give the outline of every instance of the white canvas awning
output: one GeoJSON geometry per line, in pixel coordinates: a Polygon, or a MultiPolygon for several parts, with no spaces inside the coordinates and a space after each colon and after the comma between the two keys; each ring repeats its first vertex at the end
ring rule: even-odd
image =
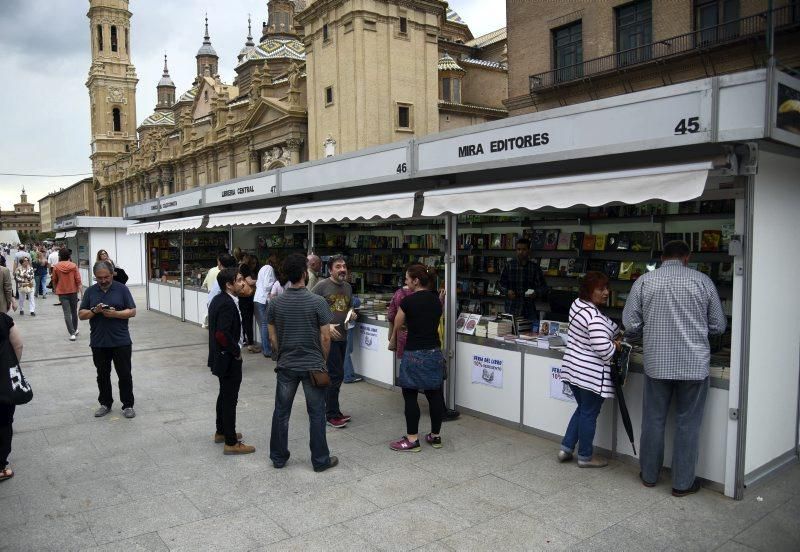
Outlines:
{"type": "Polygon", "coordinates": [[[413,214],[414,202],[414,192],[408,193],[328,201],[287,206],[286,219],[286,224],[309,222],[329,222],[365,220],[370,220],[374,218],[387,219],[393,216],[401,218],[411,218],[413,214]]]}
{"type": "Polygon", "coordinates": [[[207,226],[208,228],[232,226],[266,224],[276,224],[282,213],[282,207],[259,209],[221,213],[210,215],[207,226]]]}
{"type": "Polygon", "coordinates": [[[66,233],[64,232],[59,232],[55,234],[54,239],[62,239],[64,238],[66,233]]]}
{"type": "Polygon", "coordinates": [[[703,193],[709,172],[713,167],[712,162],[656,167],[626,171],[617,171],[502,183],[438,190],[424,193],[423,216],[437,216],[445,213],[458,214],[468,212],[484,213],[492,210],[511,211],[518,209],[534,210],[544,207],[565,208],[577,205],[598,206],[614,202],[633,204],[658,199],[670,202],[679,202],[699,197],[703,193]]]}
{"type": "Polygon", "coordinates": [[[150,233],[155,233],[159,231],[159,222],[144,222],[129,226],[127,229],[127,235],[134,235],[150,233]]]}
{"type": "Polygon", "coordinates": [[[160,221],[159,232],[167,232],[178,231],[193,230],[197,228],[202,224],[203,216],[186,217],[172,220],[160,221]]]}
{"type": "Polygon", "coordinates": [[[70,230],[72,231],[68,231],[64,232],[64,238],[71,238],[76,236],[77,234],[77,230],[70,230]]]}

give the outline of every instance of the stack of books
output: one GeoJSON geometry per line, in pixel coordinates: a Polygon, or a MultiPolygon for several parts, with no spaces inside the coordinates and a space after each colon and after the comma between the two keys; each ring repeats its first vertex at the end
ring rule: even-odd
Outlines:
{"type": "Polygon", "coordinates": [[[505,320],[498,320],[494,321],[489,321],[487,325],[487,337],[492,338],[502,337],[513,333],[513,326],[511,321],[505,320]]]}

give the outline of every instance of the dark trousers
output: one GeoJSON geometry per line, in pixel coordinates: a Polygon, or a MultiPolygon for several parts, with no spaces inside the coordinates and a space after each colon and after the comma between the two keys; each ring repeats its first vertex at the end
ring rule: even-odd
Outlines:
{"type": "Polygon", "coordinates": [[[10,455],[13,432],[12,426],[15,409],[15,405],[6,405],[4,404],[0,406],[0,470],[4,469],[8,464],[8,456],[10,455]]]}
{"type": "Polygon", "coordinates": [[[663,463],[664,455],[664,434],[666,421],[671,401],[675,397],[675,426],[671,472],[673,489],[688,490],[694,482],[696,465],[699,453],[699,440],[705,405],[710,381],[708,377],[703,380],[668,380],[656,379],[645,376],[643,399],[640,453],[640,463],[642,478],[648,482],[656,482],[663,463]]]}
{"type": "Polygon", "coordinates": [[[58,295],[60,301],[65,321],[69,334],[72,335],[78,330],[78,304],[77,293],[73,293],[71,294],[58,295]]]}
{"type": "Polygon", "coordinates": [[[131,372],[132,368],[131,363],[132,347],[128,345],[119,347],[92,347],[93,360],[97,371],[97,380],[99,391],[98,402],[110,408],[113,403],[111,376],[110,378],[112,361],[119,380],[119,394],[123,409],[134,406],[133,384],[131,372]]]}
{"type": "MultiPolygon", "coordinates": [[[[417,399],[419,391],[415,389],[403,388],[402,392],[405,404],[404,410],[406,421],[407,433],[413,435],[418,434],[419,422],[421,414],[417,399]]],[[[444,401],[441,389],[423,391],[428,401],[431,420],[431,433],[438,434],[440,431],[445,410],[444,405],[444,401]]]]}
{"type": "Polygon", "coordinates": [[[571,418],[561,445],[563,451],[571,453],[578,444],[578,459],[584,461],[590,461],[593,455],[593,441],[596,430],[596,422],[602,407],[604,400],[602,396],[591,391],[569,384],[570,388],[577,403],[577,407],[571,418]]]}
{"type": "Polygon", "coordinates": [[[239,307],[241,315],[243,331],[244,333],[245,339],[248,345],[252,345],[255,343],[254,336],[254,328],[253,324],[254,314],[254,301],[252,296],[250,297],[239,297],[239,307]]]}
{"type": "Polygon", "coordinates": [[[309,420],[311,458],[313,467],[318,468],[330,465],[330,456],[326,438],[325,395],[325,389],[314,387],[311,382],[307,372],[287,370],[277,370],[277,383],[270,441],[270,458],[273,463],[280,466],[288,461],[290,454],[288,447],[288,436],[289,422],[292,406],[299,385],[302,381],[309,420]]]}
{"type": "Polygon", "coordinates": [[[341,418],[342,414],[339,403],[339,395],[344,373],[344,359],[347,345],[346,341],[331,341],[330,345],[330,349],[327,361],[327,368],[331,382],[326,391],[326,419],[341,418]]]}
{"type": "Polygon", "coordinates": [[[236,409],[238,402],[238,396],[242,379],[242,360],[236,360],[234,359],[225,374],[219,377],[219,392],[216,404],[216,432],[225,436],[225,444],[230,446],[235,445],[238,441],[236,434],[236,409]]]}

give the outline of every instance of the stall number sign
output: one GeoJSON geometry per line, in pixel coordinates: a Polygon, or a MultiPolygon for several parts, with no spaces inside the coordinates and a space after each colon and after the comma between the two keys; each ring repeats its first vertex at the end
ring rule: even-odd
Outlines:
{"type": "Polygon", "coordinates": [[[271,176],[266,178],[260,178],[247,181],[227,184],[206,189],[205,198],[205,204],[211,204],[222,203],[242,199],[255,199],[265,197],[270,197],[276,195],[277,185],[275,176],[271,176]]]}
{"type": "Polygon", "coordinates": [[[379,338],[378,333],[378,327],[373,325],[363,324],[359,324],[359,342],[362,349],[378,351],[379,338]]]}
{"type": "Polygon", "coordinates": [[[503,359],[488,357],[480,355],[473,355],[472,366],[472,384],[481,384],[499,388],[503,388],[503,359]]]}
{"type": "Polygon", "coordinates": [[[560,367],[552,366],[551,369],[551,375],[549,392],[550,398],[568,402],[575,402],[572,392],[568,385],[563,380],[561,376],[561,371],[560,367]]]}

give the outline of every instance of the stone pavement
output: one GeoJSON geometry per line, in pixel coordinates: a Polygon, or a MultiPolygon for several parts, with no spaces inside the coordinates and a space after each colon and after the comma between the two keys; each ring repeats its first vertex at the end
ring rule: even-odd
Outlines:
{"type": "Polygon", "coordinates": [[[260,550],[591,550],[800,550],[800,468],[796,465],[758,487],[748,489],[745,501],[736,502],[708,489],[684,499],[672,498],[668,482],[647,490],[638,481],[636,468],[616,462],[604,470],[584,470],[555,462],[556,443],[468,416],[443,426],[444,449],[435,450],[425,445],[421,453],[394,453],[386,444],[404,432],[401,395],[364,383],[343,386],[342,402],[354,419],[345,430],[328,430],[329,444],[342,463],[321,475],[313,472],[309,461],[307,419],[301,392],[296,399],[290,430],[292,458],[283,470],[274,470],[268,460],[267,435],[273,406],[274,371],[261,355],[246,355],[238,426],[258,452],[244,457],[223,456],[221,446],[212,442],[217,381],[206,368],[206,333],[199,328],[144,309],[144,290],[133,290],[141,309],[132,323],[137,418],[124,420],[116,402],[111,416],[93,419],[97,392],[85,322],[77,343],[68,342],[60,310],[51,298],[40,302],[36,317],[13,315],[25,338],[23,365],[36,393],[33,403],[17,408],[11,463],[17,477],[0,485],[0,550],[260,550]]]}

